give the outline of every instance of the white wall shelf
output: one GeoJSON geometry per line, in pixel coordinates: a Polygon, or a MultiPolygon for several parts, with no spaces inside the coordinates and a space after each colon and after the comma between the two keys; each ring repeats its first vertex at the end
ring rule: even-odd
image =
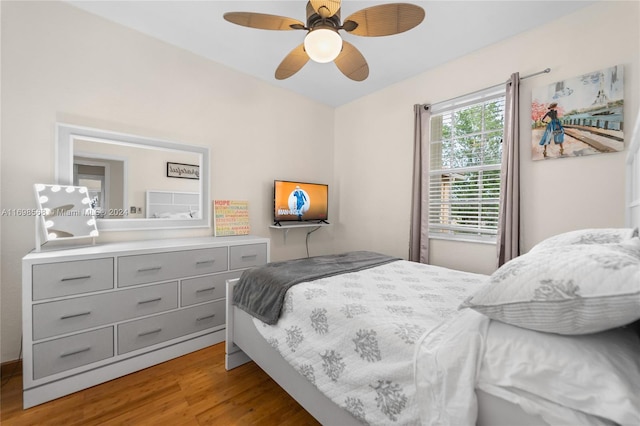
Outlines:
{"type": "Polygon", "coordinates": [[[286,230],[294,228],[320,227],[330,226],[330,224],[326,223],[314,223],[305,222],[301,223],[290,224],[280,225],[271,225],[268,227],[275,229],[284,229],[286,230]]]}
{"type": "Polygon", "coordinates": [[[315,223],[305,222],[299,223],[289,223],[281,225],[270,225],[269,227],[273,229],[284,230],[284,241],[286,244],[286,241],[289,230],[297,228],[316,228],[330,226],[330,223],[315,223]]]}

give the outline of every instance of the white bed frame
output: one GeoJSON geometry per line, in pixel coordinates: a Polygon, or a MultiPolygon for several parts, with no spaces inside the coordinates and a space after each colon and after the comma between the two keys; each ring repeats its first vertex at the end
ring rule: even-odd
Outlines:
{"type": "MultiPolygon", "coordinates": [[[[253,360],[303,407],[323,425],[361,425],[358,421],[345,410],[337,406],[284,360],[262,337],[255,327],[252,317],[232,304],[234,287],[238,280],[227,280],[227,291],[226,354],[225,367],[229,370],[253,360]]],[[[479,408],[477,424],[491,426],[499,424],[537,425],[546,424],[541,418],[527,414],[519,406],[477,390],[479,408]]],[[[626,162],[626,227],[640,227],[640,114],[638,114],[628,152],[626,162]]]]}
{"type": "Polygon", "coordinates": [[[146,209],[145,214],[146,218],[157,218],[159,215],[167,213],[171,214],[188,213],[197,211],[200,216],[196,218],[201,218],[200,197],[200,192],[194,192],[174,191],[152,190],[146,190],[146,209]]]}

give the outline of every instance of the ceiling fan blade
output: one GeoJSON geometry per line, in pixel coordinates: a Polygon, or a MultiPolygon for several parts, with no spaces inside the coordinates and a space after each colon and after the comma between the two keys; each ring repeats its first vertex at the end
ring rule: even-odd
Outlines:
{"type": "Polygon", "coordinates": [[[304,49],[304,44],[301,44],[295,48],[285,57],[276,70],[275,75],[275,79],[282,80],[287,78],[298,72],[308,61],[309,57],[304,49]]]}
{"type": "Polygon", "coordinates": [[[343,74],[354,81],[363,81],[369,76],[369,68],[366,60],[359,50],[349,42],[343,40],[343,48],[341,52],[334,61],[336,65],[343,74]]]}
{"type": "Polygon", "coordinates": [[[370,37],[391,35],[401,33],[414,28],[422,22],[425,16],[424,10],[420,7],[412,4],[402,3],[394,3],[369,7],[355,12],[344,20],[343,28],[351,34],[370,37]]]}
{"type": "Polygon", "coordinates": [[[310,0],[309,2],[318,15],[323,18],[328,18],[334,15],[340,10],[341,6],[341,0],[310,0]]]}
{"type": "Polygon", "coordinates": [[[228,12],[223,15],[224,19],[235,24],[252,28],[271,30],[284,30],[305,29],[305,25],[301,21],[291,18],[274,15],[248,12],[228,12]]]}

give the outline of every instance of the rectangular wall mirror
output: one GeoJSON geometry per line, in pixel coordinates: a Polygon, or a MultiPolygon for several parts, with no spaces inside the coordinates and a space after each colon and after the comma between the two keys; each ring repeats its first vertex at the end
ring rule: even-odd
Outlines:
{"type": "Polygon", "coordinates": [[[56,183],[63,185],[75,185],[87,187],[96,213],[99,231],[110,231],[210,227],[209,164],[209,148],[96,129],[59,123],[57,127],[56,183]]]}

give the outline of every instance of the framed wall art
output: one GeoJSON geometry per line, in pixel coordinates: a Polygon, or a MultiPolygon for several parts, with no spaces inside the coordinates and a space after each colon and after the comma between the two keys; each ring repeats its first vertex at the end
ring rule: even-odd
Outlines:
{"type": "Polygon", "coordinates": [[[195,179],[199,179],[200,171],[199,165],[185,164],[179,163],[167,162],[167,168],[166,172],[168,177],[176,178],[195,179]]]}
{"type": "Polygon", "coordinates": [[[213,200],[214,218],[214,236],[249,235],[250,229],[248,207],[248,201],[240,200],[213,200]]]}
{"type": "Polygon", "coordinates": [[[547,86],[533,89],[532,94],[531,122],[532,132],[532,160],[573,157],[620,151],[624,149],[624,134],[623,109],[624,105],[623,66],[617,65],[609,68],[599,70],[557,82],[547,86]]]}

